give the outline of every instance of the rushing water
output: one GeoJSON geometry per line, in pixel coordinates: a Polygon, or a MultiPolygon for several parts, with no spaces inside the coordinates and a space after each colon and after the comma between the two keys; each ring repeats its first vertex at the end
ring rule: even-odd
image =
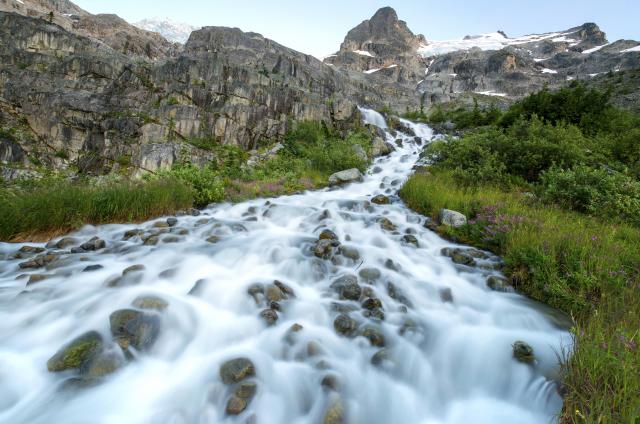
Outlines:
{"type": "MultiPolygon", "coordinates": [[[[214,422],[321,423],[327,408],[341,398],[346,423],[551,423],[562,404],[554,380],[558,355],[569,336],[544,309],[536,308],[519,295],[488,290],[486,276],[497,271],[454,265],[440,250],[452,245],[424,227],[424,218],[407,209],[396,197],[390,206],[365,203],[378,193],[395,194],[414,166],[420,149],[413,137],[399,135],[404,144],[388,157],[377,159],[362,183],[278,198],[219,205],[204,210],[200,216],[182,216],[168,234],[162,234],[156,246],[144,246],[139,236],[123,241],[124,232],[136,228],[152,231],[154,222],[87,227],[72,235],[83,242],[95,235],[106,241],[106,249],[78,254],[66,254],[43,270],[19,270],[20,260],[10,258],[22,245],[0,244],[0,356],[0,423],[210,423],[214,422]],[[74,372],[48,373],[47,361],[63,344],[92,329],[102,334],[112,352],[121,355],[111,340],[109,317],[114,310],[129,308],[139,295],[157,295],[170,304],[160,315],[160,336],[147,352],[134,352],[135,358],[97,385],[75,390],[61,389],[64,380],[74,376],[74,372]],[[244,413],[234,418],[224,413],[231,389],[223,384],[218,373],[221,363],[235,357],[250,357],[256,368],[257,393],[244,413]],[[360,277],[360,285],[382,301],[384,320],[364,316],[360,301],[341,301],[331,285],[336,278],[376,267],[382,275],[370,284],[360,277]],[[252,283],[270,283],[280,280],[293,289],[295,296],[282,301],[277,324],[268,327],[259,315],[263,308],[247,292],[252,283]],[[353,309],[349,314],[361,327],[377,328],[384,336],[387,358],[374,366],[372,356],[381,350],[364,337],[345,337],[335,332],[336,304],[353,309]],[[357,249],[360,259],[337,257],[334,263],[314,257],[313,248],[322,229],[333,229],[345,246],[357,249]],[[523,340],[534,348],[536,364],[523,364],[513,358],[512,343],[523,340]],[[121,287],[107,287],[125,268],[144,263],[145,269],[121,287]],[[22,274],[48,274],[48,279],[28,285],[22,274]],[[397,226],[397,231],[384,231],[377,221],[383,216],[397,226]],[[414,234],[420,247],[403,242],[404,234],[414,234]],[[104,266],[92,272],[81,272],[88,265],[104,266]],[[329,388],[320,384],[327,375],[333,376],[329,388]],[[293,334],[289,330],[296,322],[304,328],[293,334]],[[215,234],[219,240],[213,244],[206,240],[215,234]],[[390,296],[389,281],[396,287],[390,296]]],[[[431,138],[430,128],[406,122],[425,142],[431,138]]],[[[379,114],[363,110],[366,121],[387,127],[379,114]]]]}

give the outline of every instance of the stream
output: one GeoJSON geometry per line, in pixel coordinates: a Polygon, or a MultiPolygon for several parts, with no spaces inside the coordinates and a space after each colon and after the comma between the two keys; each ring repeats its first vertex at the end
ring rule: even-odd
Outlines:
{"type": "MultiPolygon", "coordinates": [[[[486,278],[499,275],[500,259],[486,252],[473,251],[473,264],[455,264],[442,249],[461,248],[424,227],[425,218],[407,208],[395,194],[414,169],[423,145],[434,137],[429,127],[402,120],[418,137],[387,130],[387,140],[397,146],[394,153],[376,159],[360,183],[268,199],[258,199],[236,204],[218,204],[197,212],[135,224],[90,226],[47,244],[0,244],[0,423],[290,423],[431,423],[552,423],[563,404],[557,386],[558,355],[572,343],[564,321],[551,310],[514,293],[490,290],[486,278]],[[90,351],[86,360],[79,351],[51,359],[61,348],[82,335],[90,351]],[[517,361],[512,347],[519,340],[533,348],[534,362],[517,361]],[[390,204],[371,204],[372,196],[389,195],[390,204]]],[[[384,118],[372,110],[361,110],[366,123],[386,128],[384,118]]]]}

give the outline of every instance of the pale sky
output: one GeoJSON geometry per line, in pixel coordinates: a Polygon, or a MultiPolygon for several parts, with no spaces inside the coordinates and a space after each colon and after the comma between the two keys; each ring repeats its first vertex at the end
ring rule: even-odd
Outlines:
{"type": "Polygon", "coordinates": [[[131,22],[154,17],[167,18],[196,26],[227,26],[260,33],[264,36],[294,49],[320,57],[336,51],[348,30],[371,16],[379,7],[392,6],[414,33],[420,33],[433,40],[457,39],[465,36],[502,30],[512,37],[528,34],[563,30],[588,22],[596,22],[612,42],[620,38],[640,40],[640,0],[485,0],[481,1],[459,0],[450,2],[441,0],[320,0],[315,2],[296,0],[239,0],[233,1],[203,0],[72,0],[77,4],[92,13],[114,13],[131,22]]]}

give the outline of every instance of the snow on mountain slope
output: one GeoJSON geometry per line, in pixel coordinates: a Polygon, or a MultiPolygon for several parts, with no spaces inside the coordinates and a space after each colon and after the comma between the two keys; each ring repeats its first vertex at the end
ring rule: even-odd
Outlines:
{"type": "Polygon", "coordinates": [[[139,28],[149,31],[156,32],[158,33],[171,42],[176,42],[184,44],[188,39],[192,31],[199,29],[188,24],[175,22],[169,19],[151,18],[153,19],[145,19],[132,24],[139,28]]]}
{"type": "Polygon", "coordinates": [[[456,40],[431,41],[419,48],[418,52],[425,57],[431,57],[457,51],[468,50],[475,47],[485,50],[499,50],[508,46],[518,45],[542,41],[546,40],[554,42],[568,42],[570,47],[579,44],[580,40],[575,32],[558,32],[528,35],[516,38],[509,38],[500,32],[495,32],[474,36],[468,36],[463,39],[456,40]]]}

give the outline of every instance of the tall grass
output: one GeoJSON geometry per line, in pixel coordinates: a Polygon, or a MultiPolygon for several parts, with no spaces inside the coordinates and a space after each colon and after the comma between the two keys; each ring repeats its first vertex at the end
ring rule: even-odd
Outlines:
{"type": "Polygon", "coordinates": [[[9,240],[22,236],[55,231],[59,232],[71,230],[85,224],[96,224],[120,221],[136,221],[174,212],[179,209],[190,207],[193,201],[192,190],[185,184],[175,179],[164,178],[146,182],[119,181],[96,185],[86,181],[82,183],[72,183],[57,179],[48,179],[27,185],[7,187],[0,189],[0,239],[9,240]]]}
{"type": "Polygon", "coordinates": [[[573,316],[576,322],[574,330],[575,351],[563,364],[565,384],[568,390],[561,419],[565,423],[636,423],[640,418],[640,352],[638,348],[640,320],[640,229],[623,223],[610,222],[539,203],[528,194],[488,187],[459,187],[450,173],[440,171],[434,174],[420,173],[410,178],[401,191],[401,196],[410,208],[435,218],[441,208],[456,209],[471,218],[469,225],[457,230],[439,228],[443,234],[477,246],[490,249],[503,256],[506,264],[506,273],[520,292],[560,309],[573,316]]]}

